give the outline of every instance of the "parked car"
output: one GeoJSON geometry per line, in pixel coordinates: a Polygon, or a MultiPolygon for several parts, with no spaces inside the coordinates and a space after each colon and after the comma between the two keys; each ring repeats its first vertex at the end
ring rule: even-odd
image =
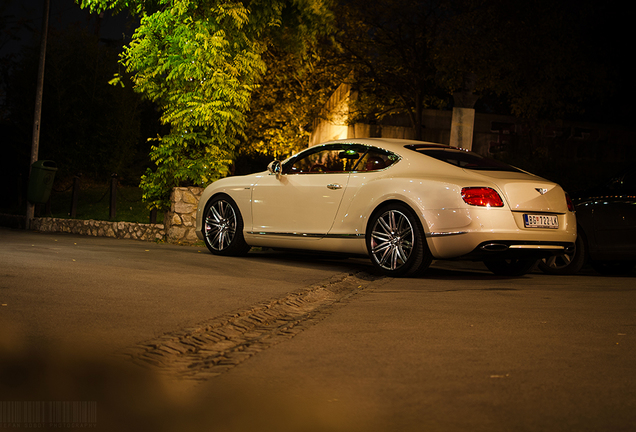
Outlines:
{"type": "Polygon", "coordinates": [[[541,270],[549,274],[575,274],[588,262],[594,269],[603,274],[629,273],[636,265],[636,172],[632,171],[619,176],[604,185],[587,190],[573,196],[578,224],[578,235],[575,249],[569,253],[544,259],[538,264],[541,270]]]}
{"type": "Polygon", "coordinates": [[[421,274],[434,259],[463,259],[482,260],[493,273],[503,275],[522,275],[529,271],[538,259],[565,252],[573,248],[576,237],[575,215],[563,189],[559,185],[524,171],[474,153],[440,144],[394,139],[350,139],[313,146],[283,161],[273,161],[265,172],[221,179],[206,187],[199,202],[196,226],[197,233],[214,255],[244,255],[252,246],[334,252],[368,256],[379,271],[390,276],[410,276],[421,274]]]}

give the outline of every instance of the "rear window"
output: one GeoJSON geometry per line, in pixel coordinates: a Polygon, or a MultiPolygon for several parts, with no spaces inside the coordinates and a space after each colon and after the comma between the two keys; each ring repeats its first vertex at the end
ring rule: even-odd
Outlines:
{"type": "Polygon", "coordinates": [[[423,146],[415,145],[408,145],[406,148],[436,159],[464,169],[492,171],[500,171],[523,172],[502,162],[492,159],[486,158],[476,153],[456,148],[423,146]]]}

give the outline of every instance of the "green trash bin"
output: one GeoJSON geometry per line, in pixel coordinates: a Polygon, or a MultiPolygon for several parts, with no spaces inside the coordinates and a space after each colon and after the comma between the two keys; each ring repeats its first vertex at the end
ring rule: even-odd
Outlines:
{"type": "Polygon", "coordinates": [[[50,196],[57,167],[55,162],[47,160],[41,160],[35,162],[32,164],[27,193],[27,200],[33,204],[43,204],[47,202],[50,196]]]}

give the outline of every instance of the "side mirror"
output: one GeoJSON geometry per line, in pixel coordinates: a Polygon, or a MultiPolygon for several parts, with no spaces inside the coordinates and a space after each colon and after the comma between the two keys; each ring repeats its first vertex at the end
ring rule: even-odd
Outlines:
{"type": "Polygon", "coordinates": [[[278,177],[281,175],[282,171],[282,165],[280,161],[279,160],[275,160],[271,162],[270,162],[267,168],[270,174],[274,174],[278,177]]]}

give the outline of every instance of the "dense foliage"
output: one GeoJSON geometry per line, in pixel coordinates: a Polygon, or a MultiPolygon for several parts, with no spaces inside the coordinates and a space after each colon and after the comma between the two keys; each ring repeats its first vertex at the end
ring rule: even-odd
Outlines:
{"type": "Polygon", "coordinates": [[[599,100],[611,92],[608,76],[608,66],[595,57],[599,48],[605,49],[593,43],[594,39],[600,40],[601,36],[592,30],[602,24],[598,11],[598,2],[586,0],[576,2],[545,0],[529,0],[518,4],[505,0],[453,0],[445,2],[446,17],[439,26],[433,52],[441,83],[450,90],[459,88],[466,73],[474,74],[476,78],[476,90],[482,94],[492,94],[506,101],[511,113],[522,118],[537,120],[543,119],[552,120],[583,112],[586,102],[599,100]]]}
{"type": "MultiPolygon", "coordinates": [[[[253,93],[251,106],[247,116],[248,123],[245,132],[245,137],[239,148],[239,156],[250,160],[262,155],[265,161],[275,158],[282,159],[306,147],[313,128],[314,121],[323,115],[322,110],[326,102],[337,87],[342,83],[349,71],[349,65],[341,63],[333,54],[333,46],[330,41],[324,41],[319,45],[313,47],[310,55],[302,57],[281,49],[271,48],[263,57],[267,66],[267,71],[262,82],[253,93]]],[[[247,169],[254,171],[260,167],[254,166],[247,169]]]]}
{"type": "Polygon", "coordinates": [[[585,0],[576,3],[547,0],[529,0],[520,4],[506,0],[381,0],[371,2],[360,0],[341,0],[338,7],[336,40],[341,48],[341,62],[349,64],[354,72],[352,83],[359,95],[352,105],[351,122],[380,123],[386,116],[399,115],[407,117],[417,136],[420,130],[421,110],[425,108],[448,109],[454,105],[453,93],[463,90],[467,81],[471,81],[480,100],[476,108],[481,111],[509,114],[532,120],[552,120],[579,113],[591,102],[596,103],[610,93],[609,66],[594,56],[606,48],[601,45],[603,35],[589,30],[600,27],[597,1],[585,0]]]}
{"type": "Polygon", "coordinates": [[[405,0],[398,3],[391,0],[379,0],[372,2],[361,0],[343,0],[339,9],[336,39],[340,48],[340,60],[348,64],[353,72],[350,81],[358,95],[351,105],[350,122],[379,123],[389,115],[406,115],[417,134],[421,126],[421,113],[423,108],[441,108],[446,104],[448,93],[440,87],[432,50],[443,10],[440,5],[444,0],[405,0]]]}
{"type": "Polygon", "coordinates": [[[286,47],[301,51],[305,48],[305,41],[313,40],[319,29],[326,28],[330,16],[320,0],[304,1],[265,0],[242,3],[218,0],[159,0],[155,1],[81,0],[81,6],[95,12],[107,9],[127,10],[140,16],[141,22],[120,60],[133,75],[135,89],[160,106],[162,111],[161,122],[170,125],[170,133],[154,138],[151,157],[158,168],[146,172],[141,183],[147,201],[154,207],[166,208],[169,190],[175,186],[187,184],[204,185],[227,174],[246,124],[245,112],[249,111],[251,96],[266,70],[263,55],[271,44],[284,41],[286,47]]]}

